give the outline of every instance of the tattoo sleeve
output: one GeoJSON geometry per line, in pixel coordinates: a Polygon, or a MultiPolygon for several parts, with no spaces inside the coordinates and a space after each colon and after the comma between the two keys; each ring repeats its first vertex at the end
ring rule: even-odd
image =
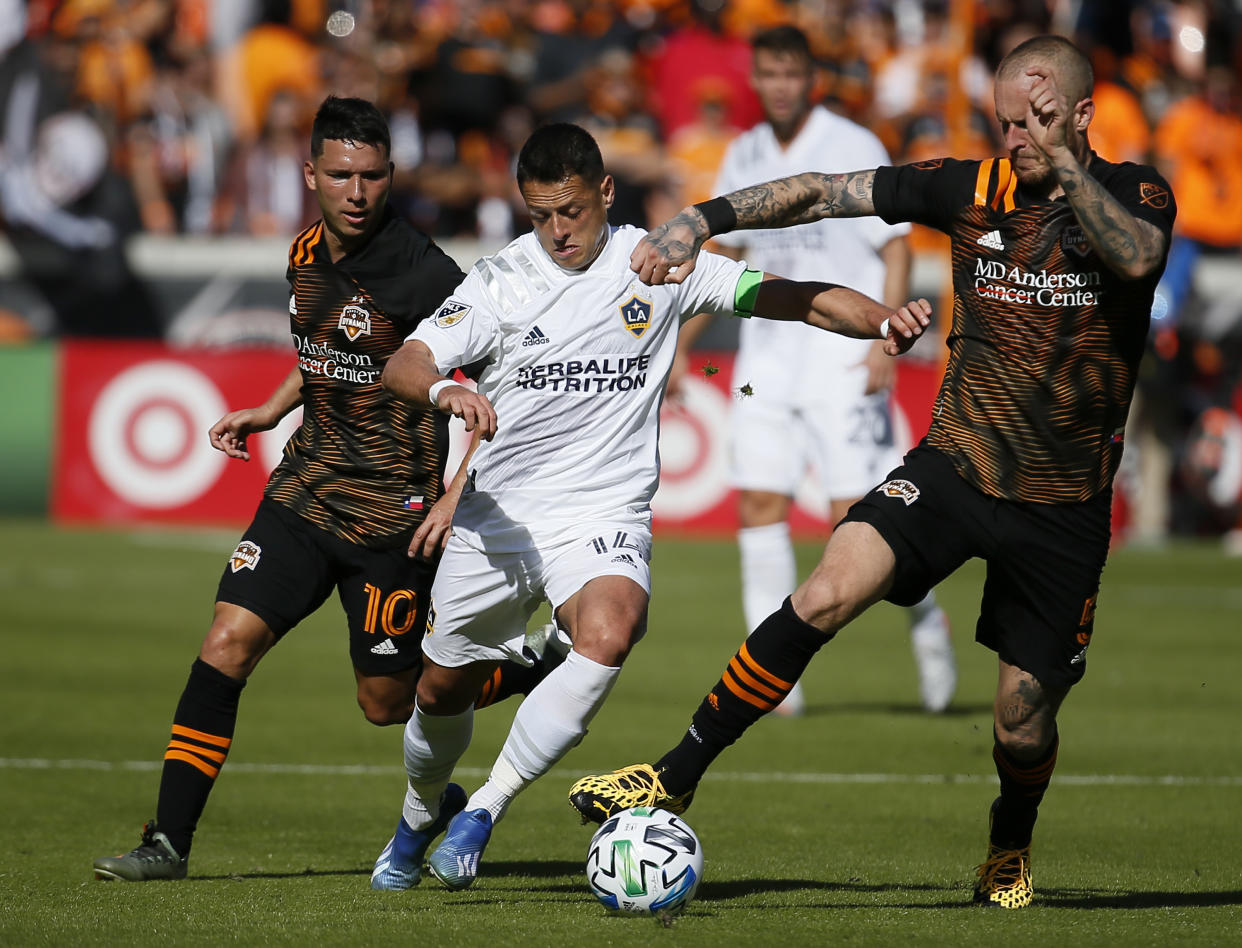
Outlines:
{"type": "Polygon", "coordinates": [[[1089,243],[1109,268],[1124,277],[1134,279],[1147,275],[1159,264],[1164,252],[1165,237],[1156,227],[1135,217],[1076,161],[1059,163],[1055,168],[1060,183],[1089,243]]]}
{"type": "Polygon", "coordinates": [[[736,213],[738,229],[776,228],[811,222],[826,218],[868,216],[875,213],[872,197],[875,170],[840,174],[804,173],[772,181],[725,195],[736,213]]]}

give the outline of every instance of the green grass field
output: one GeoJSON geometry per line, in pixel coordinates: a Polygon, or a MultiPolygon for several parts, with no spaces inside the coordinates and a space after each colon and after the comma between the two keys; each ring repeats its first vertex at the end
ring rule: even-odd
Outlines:
{"type": "MultiPolygon", "coordinates": [[[[568,807],[564,793],[576,775],[657,756],[676,739],[742,636],[734,546],[658,539],[651,628],[584,743],[518,800],[495,834],[476,887],[454,895],[430,882],[407,894],[370,891],[369,869],[395,824],[403,791],[400,729],[368,726],[356,708],[339,607],[330,603],[266,658],[246,690],[232,754],[204,815],[186,882],[133,885],[92,882],[92,858],[130,849],[154,807],[158,769],[173,709],[207,622],[218,573],[237,534],[63,530],[28,521],[0,521],[0,607],[4,686],[0,694],[0,944],[622,945],[1047,944],[1053,939],[1077,945],[1242,944],[1242,564],[1202,545],[1114,555],[1105,576],[1088,676],[1062,709],[1060,766],[1043,808],[1033,851],[1037,904],[1022,912],[983,911],[968,905],[973,866],[984,856],[987,808],[995,792],[989,729],[995,658],[971,639],[983,569],[972,563],[940,588],[958,644],[961,684],[950,714],[920,714],[903,613],[876,607],[830,645],[807,673],[809,714],[800,720],[766,719],[717,762],[687,817],[705,845],[706,875],[697,900],[671,930],[645,919],[609,917],[586,891],[582,870],[590,832],[568,807]]],[[[516,704],[481,712],[458,779],[473,790],[498,749],[516,704]]],[[[819,548],[800,548],[804,574],[819,548]]]]}

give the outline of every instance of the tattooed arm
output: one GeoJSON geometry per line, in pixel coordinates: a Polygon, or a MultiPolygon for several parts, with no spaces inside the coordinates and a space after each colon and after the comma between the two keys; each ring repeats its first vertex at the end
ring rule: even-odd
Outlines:
{"type": "MultiPolygon", "coordinates": [[[[826,218],[867,216],[875,213],[872,197],[874,169],[843,174],[803,173],[730,193],[724,196],[738,218],[734,229],[783,228],[826,218]]],[[[653,229],[634,250],[631,257],[631,267],[645,284],[681,283],[692,272],[700,247],[712,235],[702,211],[691,205],[663,225],[653,229]]]]}
{"type": "Polygon", "coordinates": [[[1166,247],[1167,238],[1155,225],[1135,217],[1095,179],[1087,173],[1084,163],[1085,139],[1079,139],[1077,153],[1066,133],[1070,123],[1079,121],[1085,102],[1072,109],[1050,70],[1043,66],[1033,66],[1026,71],[1032,82],[1029,92],[1030,112],[1024,126],[1031,143],[1047,159],[1090,244],[1105,265],[1125,279],[1141,279],[1160,266],[1166,247]]]}

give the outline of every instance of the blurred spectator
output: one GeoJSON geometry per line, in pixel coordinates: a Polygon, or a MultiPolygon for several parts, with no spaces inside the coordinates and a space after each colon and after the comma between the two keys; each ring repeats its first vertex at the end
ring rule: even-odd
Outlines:
{"type": "Polygon", "coordinates": [[[714,197],[716,176],[728,145],[742,131],[728,122],[728,106],[732,91],[728,84],[714,77],[706,77],[695,82],[690,91],[699,107],[697,120],[684,126],[674,133],[668,148],[669,167],[672,174],[675,193],[672,199],[674,210],[714,197]]]}
{"type": "Polygon", "coordinates": [[[642,109],[643,91],[637,80],[632,56],[623,49],[615,48],[603,53],[585,76],[586,110],[572,119],[592,133],[600,148],[607,169],[614,179],[615,199],[608,216],[613,225],[631,224],[642,227],[650,226],[649,201],[657,190],[668,183],[668,168],[656,120],[642,109]]]}
{"type": "Polygon", "coordinates": [[[606,50],[618,48],[633,52],[637,43],[637,33],[624,18],[616,15],[615,4],[602,3],[597,0],[542,0],[532,4],[530,16],[532,61],[526,100],[542,121],[568,121],[581,112],[586,100],[586,74],[606,50]]]}
{"type": "Polygon", "coordinates": [[[144,229],[153,233],[209,234],[222,229],[222,212],[218,205],[231,147],[231,130],[226,113],[210,96],[212,77],[210,60],[205,50],[189,48],[157,70],[147,114],[129,129],[129,176],[139,203],[144,229]]]}
{"type": "Polygon", "coordinates": [[[239,149],[228,177],[230,215],[233,231],[258,236],[293,236],[314,220],[318,213],[313,193],[304,185],[302,170],[307,159],[305,118],[299,95],[285,90],[278,90],[269,98],[266,116],[257,141],[239,149]]]}
{"type": "Polygon", "coordinates": [[[237,44],[223,54],[217,68],[217,85],[234,126],[235,135],[242,141],[252,141],[259,135],[271,98],[281,91],[293,93],[298,99],[300,110],[308,116],[313,112],[313,107],[322,97],[321,91],[319,51],[309,40],[290,25],[293,8],[290,0],[259,0],[260,22],[245,33],[237,44]]]}
{"type": "Polygon", "coordinates": [[[677,130],[697,120],[697,104],[688,92],[696,81],[709,77],[718,78],[731,89],[727,122],[739,128],[749,128],[763,118],[758,100],[750,85],[750,47],[746,39],[726,33],[723,23],[724,3],[719,0],[691,0],[693,18],[690,23],[670,33],[652,58],[650,95],[664,140],[669,140],[677,130]]]}
{"type": "Polygon", "coordinates": [[[1097,47],[1092,57],[1095,74],[1094,99],[1096,112],[1091,124],[1091,145],[1099,155],[1110,161],[1146,162],[1151,145],[1151,130],[1139,99],[1133,91],[1118,81],[1116,56],[1108,47],[1097,47]]]}

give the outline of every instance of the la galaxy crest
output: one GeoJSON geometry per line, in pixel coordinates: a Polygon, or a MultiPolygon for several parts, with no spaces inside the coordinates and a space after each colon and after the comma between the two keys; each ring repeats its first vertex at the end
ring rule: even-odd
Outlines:
{"type": "Polygon", "coordinates": [[[342,330],[350,342],[355,342],[361,335],[369,335],[371,331],[371,314],[361,303],[361,297],[355,296],[343,309],[338,321],[338,328],[342,330]]]}
{"type": "Polygon", "coordinates": [[[626,329],[636,338],[640,338],[651,325],[652,307],[652,302],[640,297],[635,293],[624,303],[618,306],[626,329]]]}

